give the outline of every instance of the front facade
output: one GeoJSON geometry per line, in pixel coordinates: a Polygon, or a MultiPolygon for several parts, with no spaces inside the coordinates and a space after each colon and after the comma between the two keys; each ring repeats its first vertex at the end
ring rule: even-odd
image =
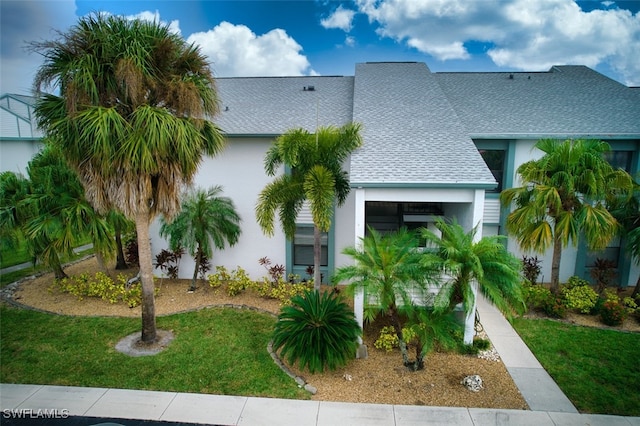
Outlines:
{"type": "MultiPolygon", "coordinates": [[[[255,220],[255,207],[259,193],[272,178],[264,174],[264,156],[272,141],[287,130],[302,127],[312,132],[319,126],[340,126],[352,121],[362,124],[363,145],[344,166],[350,177],[352,190],[344,205],[336,208],[332,227],[323,239],[322,275],[327,282],[334,269],[351,261],[341,253],[345,247],[356,245],[369,226],[384,232],[402,228],[432,227],[436,217],[454,218],[467,229],[478,226],[480,235],[505,234],[505,211],[498,202],[499,190],[519,185],[515,171],[520,164],[541,155],[531,148],[541,137],[562,139],[595,138],[610,142],[614,152],[609,160],[635,175],[639,172],[640,130],[640,89],[628,88],[584,66],[556,66],[546,72],[493,73],[432,73],[424,63],[357,63],[353,76],[221,78],[216,81],[222,108],[215,120],[229,140],[224,153],[204,161],[194,182],[198,187],[223,186],[224,195],[232,198],[242,219],[239,244],[213,253],[212,265],[225,265],[229,270],[241,265],[256,280],[267,273],[257,260],[266,256],[272,263],[285,265],[288,272],[307,278],[306,267],[312,264],[312,222],[309,212],[301,212],[294,241],[287,241],[279,228],[273,237],[265,236],[255,220]]],[[[614,240],[604,252],[590,254],[582,244],[564,249],[561,267],[561,281],[575,274],[589,279],[589,268],[598,256],[616,261],[620,285],[635,285],[640,269],[624,254],[623,241],[614,240]]],[[[2,170],[13,170],[14,154],[5,150],[5,141],[10,141],[3,114],[2,151],[2,170]]],[[[157,253],[169,244],[158,235],[159,223],[152,227],[152,250],[157,253]]],[[[540,255],[543,280],[550,277],[551,255],[540,255]]],[[[193,271],[193,259],[182,258],[180,274],[187,279],[193,271]]],[[[510,239],[507,246],[517,256],[536,254],[522,252],[515,241],[510,239]]],[[[4,95],[1,99],[19,100],[18,95],[4,95]]],[[[0,102],[2,113],[8,108],[0,102]]]]}

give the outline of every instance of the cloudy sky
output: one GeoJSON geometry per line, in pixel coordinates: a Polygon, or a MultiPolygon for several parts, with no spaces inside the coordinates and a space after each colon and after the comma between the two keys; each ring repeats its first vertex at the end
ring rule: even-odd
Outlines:
{"type": "Polygon", "coordinates": [[[545,71],[555,64],[584,64],[626,85],[640,86],[640,1],[508,0],[366,0],[344,1],[312,0],[284,1],[269,0],[257,1],[183,1],[161,0],[150,1],[80,0],[0,0],[0,64],[1,70],[0,93],[30,93],[32,79],[42,58],[26,49],[28,42],[55,38],[55,30],[65,31],[81,16],[97,11],[146,19],[156,19],[170,26],[190,42],[198,43],[210,60],[216,76],[354,75],[354,63],[372,61],[423,61],[434,71],[545,71]]]}

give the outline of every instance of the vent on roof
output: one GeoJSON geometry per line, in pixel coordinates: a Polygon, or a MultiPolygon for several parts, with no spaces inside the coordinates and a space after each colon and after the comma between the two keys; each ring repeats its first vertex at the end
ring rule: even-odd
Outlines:
{"type": "Polygon", "coordinates": [[[315,86],[304,86],[303,89],[305,91],[315,91],[315,86]]]}
{"type": "Polygon", "coordinates": [[[513,81],[514,77],[514,74],[512,73],[510,74],[509,75],[509,79],[512,79],[513,81]]]}

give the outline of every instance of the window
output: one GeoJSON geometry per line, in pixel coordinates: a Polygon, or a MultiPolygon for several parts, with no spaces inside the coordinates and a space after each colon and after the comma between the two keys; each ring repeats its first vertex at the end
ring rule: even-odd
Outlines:
{"type": "Polygon", "coordinates": [[[501,149],[479,149],[479,152],[498,183],[498,186],[494,189],[486,192],[501,192],[503,188],[504,173],[505,163],[506,151],[501,149]]]}
{"type": "MultiPolygon", "coordinates": [[[[314,230],[313,226],[297,226],[296,228],[293,245],[293,264],[296,266],[313,266],[314,262],[313,248],[314,242],[314,230]]],[[[321,233],[321,266],[328,266],[328,233],[321,233]]]]}
{"type": "Polygon", "coordinates": [[[622,169],[628,172],[631,172],[631,167],[632,151],[609,151],[604,154],[605,159],[616,169],[622,169]]]}

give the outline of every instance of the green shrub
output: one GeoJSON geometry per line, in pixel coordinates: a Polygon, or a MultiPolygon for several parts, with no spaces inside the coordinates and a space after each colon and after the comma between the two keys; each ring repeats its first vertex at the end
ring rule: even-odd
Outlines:
{"type": "Polygon", "coordinates": [[[361,330],[355,318],[352,310],[339,296],[331,292],[321,292],[309,290],[303,294],[292,297],[291,306],[283,306],[274,329],[273,338],[273,346],[275,350],[281,349],[281,355],[291,364],[298,363],[301,370],[306,368],[312,373],[318,371],[323,372],[325,367],[332,370],[344,365],[353,358],[358,346],[358,338],[361,334],[361,330]]]}
{"type": "Polygon", "coordinates": [[[113,304],[120,302],[124,302],[130,307],[135,307],[141,304],[141,285],[139,282],[129,286],[127,285],[128,279],[125,275],[119,274],[114,283],[114,280],[102,272],[97,272],[93,278],[88,274],[84,273],[77,276],[73,276],[59,280],[55,280],[50,290],[58,289],[59,291],[71,294],[77,297],[78,300],[82,300],[86,297],[96,297],[113,304]]]}
{"type": "Polygon", "coordinates": [[[225,266],[216,266],[216,272],[207,276],[207,280],[211,288],[219,288],[223,284],[228,282],[231,278],[231,277],[227,270],[225,266]]]}
{"type": "Polygon", "coordinates": [[[555,295],[551,295],[551,297],[544,302],[543,310],[547,316],[554,318],[565,318],[567,314],[567,308],[565,304],[564,300],[562,296],[555,295]]]}
{"type": "Polygon", "coordinates": [[[549,289],[540,285],[532,285],[524,283],[523,286],[523,297],[528,308],[532,310],[544,310],[547,305],[552,298],[552,295],[549,289]]]}
{"type": "Polygon", "coordinates": [[[386,352],[390,352],[399,345],[399,340],[395,331],[394,327],[390,326],[386,326],[381,329],[378,339],[374,343],[374,347],[381,350],[385,350],[386,352]]]}
{"type": "Polygon", "coordinates": [[[565,288],[570,289],[574,288],[575,287],[586,286],[590,286],[590,282],[577,276],[571,276],[568,280],[565,285],[565,288]]]}
{"type": "Polygon", "coordinates": [[[577,285],[570,287],[566,287],[561,290],[566,307],[584,314],[588,314],[592,312],[596,305],[598,298],[598,294],[588,285],[577,285]]]}
{"type": "Polygon", "coordinates": [[[601,319],[604,324],[611,326],[616,326],[621,325],[624,321],[627,315],[627,310],[620,302],[611,300],[606,300],[603,304],[600,313],[601,319]]]}

